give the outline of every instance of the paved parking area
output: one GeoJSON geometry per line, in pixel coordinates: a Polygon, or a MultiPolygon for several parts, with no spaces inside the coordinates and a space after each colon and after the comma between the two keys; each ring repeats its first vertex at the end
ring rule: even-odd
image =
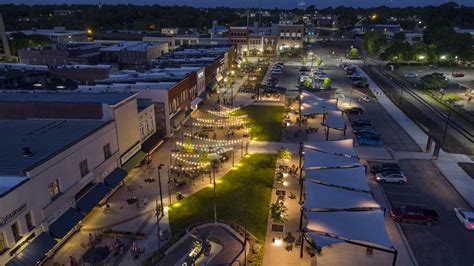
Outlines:
{"type": "Polygon", "coordinates": [[[440,223],[431,227],[424,225],[402,223],[401,227],[406,237],[417,260],[419,265],[474,265],[474,231],[467,231],[455,216],[453,208],[457,207],[464,208],[469,208],[466,203],[431,161],[425,160],[400,160],[400,167],[407,176],[408,180],[407,184],[402,185],[396,184],[386,184],[382,185],[383,189],[389,200],[392,207],[399,207],[403,205],[415,205],[425,208],[433,209],[437,211],[440,218],[440,223]]]}

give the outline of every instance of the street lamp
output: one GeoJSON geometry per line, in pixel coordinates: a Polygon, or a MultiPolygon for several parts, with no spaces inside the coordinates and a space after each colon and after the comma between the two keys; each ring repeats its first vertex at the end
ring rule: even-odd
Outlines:
{"type": "Polygon", "coordinates": [[[157,200],[155,200],[156,209],[157,221],[157,225],[158,251],[159,253],[161,248],[160,229],[160,221],[163,216],[164,216],[163,207],[162,188],[161,184],[161,180],[160,171],[164,165],[165,164],[160,164],[158,167],[158,179],[159,183],[160,201],[160,207],[158,207],[157,200]]]}
{"type": "Polygon", "coordinates": [[[452,71],[452,75],[451,73],[452,76],[454,73],[455,67],[457,63],[458,57],[459,56],[455,56],[454,59],[452,71]]]}
{"type": "Polygon", "coordinates": [[[214,203],[214,222],[217,223],[217,215],[216,198],[216,168],[218,167],[217,164],[217,160],[213,160],[212,164],[213,174],[213,185],[214,203]]]}

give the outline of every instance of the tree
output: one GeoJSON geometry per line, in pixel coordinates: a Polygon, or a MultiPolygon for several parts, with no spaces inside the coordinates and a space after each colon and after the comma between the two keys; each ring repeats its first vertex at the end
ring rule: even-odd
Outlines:
{"type": "Polygon", "coordinates": [[[285,203],[281,202],[282,201],[271,204],[270,211],[271,209],[271,217],[274,222],[279,223],[284,223],[287,219],[288,217],[287,212],[288,208],[283,204],[285,203]]]}
{"type": "Polygon", "coordinates": [[[282,147],[278,149],[277,154],[278,159],[291,159],[293,155],[291,151],[287,148],[282,147]]]}
{"type": "Polygon", "coordinates": [[[322,86],[325,90],[326,89],[330,88],[331,82],[332,81],[331,78],[327,77],[325,78],[324,78],[322,86]]]}
{"type": "Polygon", "coordinates": [[[448,84],[448,82],[444,74],[442,73],[432,73],[421,77],[421,81],[423,82],[424,86],[425,89],[434,90],[438,90],[447,88],[448,84]]]}
{"type": "Polygon", "coordinates": [[[9,39],[9,46],[11,50],[12,55],[18,55],[18,50],[31,47],[42,46],[47,45],[51,43],[51,41],[47,36],[32,34],[34,35],[26,35],[22,33],[12,33],[9,39]]]}
{"type": "Polygon", "coordinates": [[[355,58],[357,58],[359,56],[359,52],[357,48],[354,47],[350,49],[349,53],[349,57],[350,59],[355,58]]]}
{"type": "Polygon", "coordinates": [[[364,41],[365,45],[371,55],[376,56],[381,52],[382,48],[384,48],[386,44],[386,40],[385,36],[382,32],[378,31],[370,31],[366,33],[365,32],[364,41]]]}
{"type": "Polygon", "coordinates": [[[192,142],[190,138],[185,138],[183,141],[183,152],[186,153],[193,153],[193,147],[192,142]]]}
{"type": "Polygon", "coordinates": [[[312,80],[309,78],[305,78],[303,82],[303,86],[307,88],[311,88],[312,86],[312,80]]]}

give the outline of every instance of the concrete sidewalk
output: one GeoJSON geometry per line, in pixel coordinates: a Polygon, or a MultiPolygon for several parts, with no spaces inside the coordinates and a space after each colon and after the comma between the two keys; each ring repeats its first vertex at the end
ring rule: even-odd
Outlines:
{"type": "MultiPolygon", "coordinates": [[[[474,163],[469,157],[463,154],[452,154],[441,150],[438,159],[433,161],[438,168],[466,201],[470,206],[474,208],[474,181],[458,164],[458,162],[465,162],[474,163]]],[[[358,67],[358,73],[367,78],[370,89],[377,99],[380,104],[409,135],[420,148],[424,151],[429,136],[407,116],[386,96],[380,88],[363,70],[358,67]]]]}

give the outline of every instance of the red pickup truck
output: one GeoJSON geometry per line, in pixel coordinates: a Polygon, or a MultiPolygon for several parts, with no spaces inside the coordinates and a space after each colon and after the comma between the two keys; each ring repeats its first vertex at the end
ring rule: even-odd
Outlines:
{"type": "Polygon", "coordinates": [[[430,226],[434,224],[439,222],[439,217],[436,211],[429,209],[425,209],[415,206],[406,205],[399,208],[393,208],[390,214],[392,218],[395,222],[413,222],[422,223],[430,226]]]}

